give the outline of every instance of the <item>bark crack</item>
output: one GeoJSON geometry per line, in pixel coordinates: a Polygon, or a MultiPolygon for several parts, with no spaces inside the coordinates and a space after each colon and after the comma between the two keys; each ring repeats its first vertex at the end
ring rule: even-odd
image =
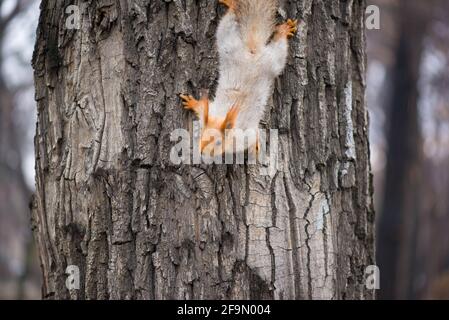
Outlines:
{"type": "Polygon", "coordinates": [[[249,165],[245,164],[246,185],[245,186],[246,190],[245,191],[245,203],[243,209],[243,217],[246,228],[245,249],[245,263],[248,263],[249,247],[249,225],[247,217],[247,207],[249,206],[250,202],[250,175],[248,170],[248,166],[249,165]]]}
{"type": "Polygon", "coordinates": [[[299,280],[300,275],[299,256],[298,251],[299,245],[299,241],[297,235],[297,231],[298,229],[296,215],[297,211],[289,186],[286,176],[284,176],[283,179],[285,191],[286,192],[289,211],[289,216],[290,224],[289,222],[290,230],[290,234],[292,245],[293,264],[294,274],[293,273],[295,292],[295,299],[299,299],[301,295],[300,284],[300,278],[299,280]]]}
{"type": "MultiPolygon", "coordinates": [[[[274,291],[276,288],[275,284],[276,280],[276,259],[275,255],[274,250],[271,244],[271,237],[270,226],[266,230],[266,241],[268,249],[270,254],[271,264],[271,286],[274,291]]],[[[277,178],[278,178],[279,172],[276,173],[272,180],[270,188],[271,192],[271,202],[272,224],[272,228],[276,227],[277,214],[276,199],[276,195],[275,191],[277,178]]]]}
{"type": "Polygon", "coordinates": [[[309,231],[309,228],[311,224],[310,220],[308,218],[311,208],[312,210],[313,203],[315,199],[316,194],[315,194],[311,192],[311,188],[309,185],[309,192],[311,197],[309,201],[308,207],[306,209],[304,213],[303,218],[306,222],[304,229],[305,231],[306,236],[305,243],[307,250],[307,261],[306,266],[307,272],[307,276],[308,282],[307,280],[308,290],[308,297],[311,301],[313,297],[313,292],[311,266],[311,249],[310,245],[311,235],[309,231]]]}

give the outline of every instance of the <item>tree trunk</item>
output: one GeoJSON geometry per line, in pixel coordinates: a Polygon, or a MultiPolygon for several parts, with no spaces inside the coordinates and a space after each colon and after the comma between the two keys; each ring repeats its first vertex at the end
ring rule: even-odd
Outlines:
{"type": "Polygon", "coordinates": [[[364,268],[374,264],[372,191],[369,161],[368,124],[365,102],[365,70],[364,1],[309,0],[305,1],[281,1],[280,16],[297,18],[302,21],[298,35],[291,40],[290,58],[286,71],[277,81],[263,127],[279,130],[279,169],[270,176],[261,176],[257,165],[174,165],[170,160],[172,130],[192,127],[192,116],[182,108],[178,94],[187,92],[199,95],[200,88],[215,88],[218,73],[214,34],[224,10],[216,1],[174,0],[170,1],[124,0],[75,1],[81,8],[80,30],[66,30],[64,11],[70,1],[46,0],[42,4],[34,61],[38,115],[36,139],[36,192],[33,211],[33,226],[39,246],[44,278],[43,292],[44,298],[106,299],[372,299],[375,293],[365,287],[364,268]],[[79,266],[81,279],[80,290],[67,290],[65,270],[68,265],[79,266]]]}

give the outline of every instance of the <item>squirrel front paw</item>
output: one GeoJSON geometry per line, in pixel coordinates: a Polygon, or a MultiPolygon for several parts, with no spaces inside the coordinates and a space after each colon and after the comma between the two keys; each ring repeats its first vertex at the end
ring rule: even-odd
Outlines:
{"type": "Polygon", "coordinates": [[[276,32],[277,38],[281,38],[283,37],[287,38],[289,37],[293,37],[298,29],[297,30],[298,21],[296,20],[288,19],[286,22],[278,26],[277,27],[277,34],[276,32]]]}
{"type": "Polygon", "coordinates": [[[200,102],[190,95],[187,95],[181,94],[180,97],[183,101],[183,105],[185,109],[195,112],[198,116],[200,112],[200,102]]]}

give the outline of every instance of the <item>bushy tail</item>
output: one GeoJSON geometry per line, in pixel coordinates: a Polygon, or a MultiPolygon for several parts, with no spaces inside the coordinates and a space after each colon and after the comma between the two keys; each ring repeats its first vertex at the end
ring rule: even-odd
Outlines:
{"type": "Polygon", "coordinates": [[[236,14],[238,22],[239,23],[243,40],[247,45],[250,51],[254,53],[258,51],[262,46],[266,44],[273,33],[274,32],[277,6],[277,0],[236,0],[236,14]]]}

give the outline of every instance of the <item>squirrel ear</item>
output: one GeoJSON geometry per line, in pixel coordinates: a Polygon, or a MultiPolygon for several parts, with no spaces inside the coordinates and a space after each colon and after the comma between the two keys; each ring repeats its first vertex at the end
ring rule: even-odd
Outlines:
{"type": "Polygon", "coordinates": [[[221,130],[224,131],[227,129],[231,129],[235,127],[235,125],[239,111],[239,106],[236,104],[234,104],[228,112],[225,119],[222,124],[221,126],[221,130]]]}

